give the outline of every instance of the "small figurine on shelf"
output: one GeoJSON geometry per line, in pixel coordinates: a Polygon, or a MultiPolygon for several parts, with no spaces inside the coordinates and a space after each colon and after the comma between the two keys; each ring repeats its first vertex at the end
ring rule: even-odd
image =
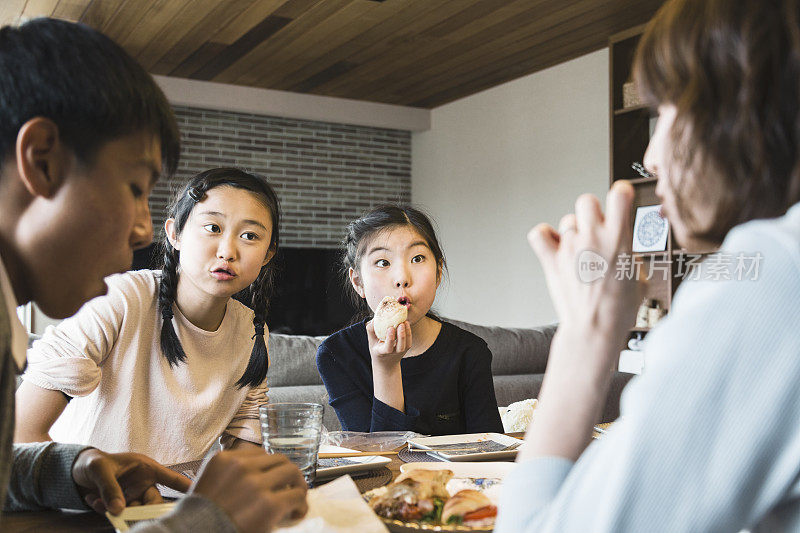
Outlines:
{"type": "Polygon", "coordinates": [[[661,318],[666,315],[666,310],[661,307],[659,301],[655,299],[644,298],[638,310],[635,325],[636,328],[653,328],[661,318]]]}
{"type": "Polygon", "coordinates": [[[628,349],[632,351],[642,351],[643,347],[645,333],[641,332],[635,332],[628,342],[628,349]]]}
{"type": "Polygon", "coordinates": [[[644,328],[649,327],[649,310],[651,306],[651,300],[645,297],[638,309],[636,318],[635,327],[638,328],[644,328]]]}
{"type": "Polygon", "coordinates": [[[641,105],[642,103],[635,86],[634,82],[629,81],[623,84],[623,107],[625,109],[641,105]]]}
{"type": "Polygon", "coordinates": [[[655,305],[648,310],[648,327],[652,328],[656,325],[659,320],[665,316],[666,310],[660,307],[658,300],[651,300],[655,305]]]}

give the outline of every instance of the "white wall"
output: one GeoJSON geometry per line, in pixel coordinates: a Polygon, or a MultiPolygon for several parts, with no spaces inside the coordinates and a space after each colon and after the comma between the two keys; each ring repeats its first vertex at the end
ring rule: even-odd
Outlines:
{"type": "Polygon", "coordinates": [[[553,322],[556,318],[538,261],[526,241],[526,232],[539,221],[556,226],[562,215],[572,210],[576,196],[587,191],[604,198],[608,183],[609,154],[608,105],[608,53],[605,49],[432,110],[431,130],[412,134],[412,200],[426,209],[438,223],[439,234],[449,265],[450,278],[440,290],[435,307],[444,316],[487,325],[530,326],[553,322]]]}

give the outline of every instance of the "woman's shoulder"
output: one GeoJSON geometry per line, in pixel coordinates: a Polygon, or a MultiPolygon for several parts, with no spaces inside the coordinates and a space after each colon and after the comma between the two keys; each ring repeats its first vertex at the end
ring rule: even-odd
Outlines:
{"type": "Polygon", "coordinates": [[[729,232],[720,250],[707,256],[679,287],[664,323],[648,334],[645,351],[674,365],[694,356],[701,348],[705,362],[716,361],[720,369],[739,368],[731,362],[737,357],[755,366],[763,363],[753,354],[768,353],[773,361],[790,345],[794,351],[790,357],[796,359],[796,304],[800,296],[800,209],[796,206],[785,215],[778,218],[752,221],[738,226],[729,232]]]}
{"type": "Polygon", "coordinates": [[[770,262],[775,262],[777,267],[800,269],[800,202],[788,210],[786,214],[777,218],[756,220],[742,224],[732,229],[727,236],[722,246],[723,251],[736,254],[750,252],[756,254],[760,252],[762,257],[770,255],[770,262]]]}

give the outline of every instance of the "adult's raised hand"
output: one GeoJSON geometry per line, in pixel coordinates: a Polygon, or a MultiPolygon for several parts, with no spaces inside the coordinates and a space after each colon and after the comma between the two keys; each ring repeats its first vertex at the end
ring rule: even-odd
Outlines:
{"type": "Polygon", "coordinates": [[[575,212],[562,217],[558,231],[546,224],[537,225],[528,233],[528,240],[542,264],[550,294],[558,315],[560,324],[566,329],[600,335],[610,343],[621,342],[621,338],[633,324],[641,289],[635,276],[617,275],[616,268],[619,257],[630,257],[632,234],[630,214],[634,190],[628,182],[621,181],[614,184],[607,195],[605,216],[602,211],[598,199],[592,195],[582,195],[576,201],[575,212]]]}
{"type": "Polygon", "coordinates": [[[563,217],[557,230],[546,224],[538,225],[529,232],[528,238],[542,265],[551,297],[559,317],[559,327],[552,341],[546,372],[540,392],[536,416],[529,427],[525,444],[518,455],[518,462],[541,456],[558,456],[577,461],[591,438],[591,430],[605,401],[614,366],[628,330],[633,324],[641,288],[634,276],[616,276],[616,262],[624,253],[630,257],[631,235],[630,213],[633,197],[633,188],[628,182],[618,182],[608,191],[605,216],[596,197],[584,194],[576,200],[575,213],[563,217]]]}

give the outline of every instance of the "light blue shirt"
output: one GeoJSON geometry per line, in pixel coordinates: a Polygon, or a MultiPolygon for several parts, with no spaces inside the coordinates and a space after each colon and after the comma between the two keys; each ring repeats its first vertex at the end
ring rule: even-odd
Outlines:
{"type": "Polygon", "coordinates": [[[618,531],[649,532],[716,531],[800,531],[800,270],[800,204],[795,205],[784,217],[747,223],[731,230],[721,249],[734,257],[762,255],[756,275],[685,282],[679,289],[668,317],[647,337],[645,374],[631,382],[622,395],[621,418],[602,439],[591,444],[576,463],[558,457],[541,457],[519,464],[505,481],[496,533],[618,531]]]}

